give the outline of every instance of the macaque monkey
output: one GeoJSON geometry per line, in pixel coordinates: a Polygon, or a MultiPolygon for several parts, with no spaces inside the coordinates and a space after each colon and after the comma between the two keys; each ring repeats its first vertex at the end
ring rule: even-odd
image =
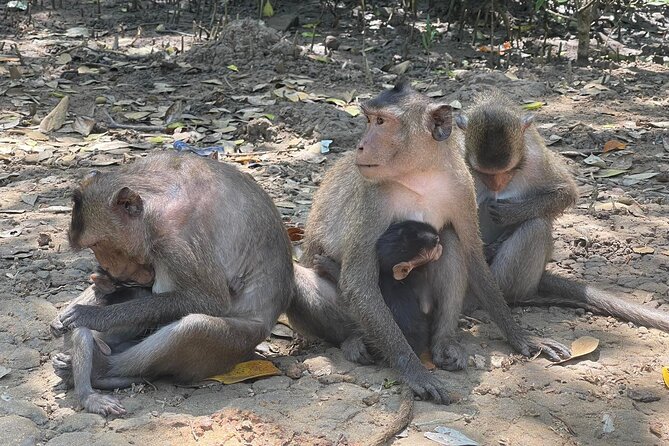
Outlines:
{"type": "Polygon", "coordinates": [[[192,382],[226,371],[252,355],[256,345],[264,340],[294,293],[294,280],[290,244],[279,214],[268,195],[251,178],[230,165],[187,154],[160,153],[152,155],[113,171],[90,174],[74,192],[69,239],[73,249],[90,248],[108,276],[117,279],[143,280],[152,276],[152,294],[138,296],[125,287],[100,300],[94,295],[84,303],[75,302],[58,315],[63,331],[83,328],[105,334],[131,330],[130,340],[116,353],[112,347],[109,355],[99,355],[102,361],[92,361],[93,388],[109,389],[124,387],[147,378],[166,376],[178,382],[192,382]],[[135,333],[152,329],[146,337],[137,339],[135,333]],[[230,292],[230,283],[235,283],[235,293],[230,292]]]}
{"type": "Polygon", "coordinates": [[[456,117],[457,125],[465,131],[465,159],[475,179],[481,231],[492,273],[509,303],[520,305],[556,305],[580,307],[590,311],[614,316],[637,324],[669,331],[669,313],[650,309],[631,303],[591,286],[546,272],[545,267],[551,257],[553,246],[552,232],[554,219],[575,203],[578,195],[576,186],[564,162],[546,147],[542,138],[532,123],[532,115],[523,115],[509,99],[497,92],[478,98],[476,105],[466,114],[456,117]]]}
{"type": "MultiPolygon", "coordinates": [[[[122,415],[127,412],[116,396],[102,394],[94,390],[93,386],[111,389],[125,385],[114,386],[113,379],[106,378],[104,385],[97,381],[105,379],[104,374],[106,367],[106,356],[120,352],[139,342],[146,333],[145,329],[133,329],[129,327],[122,327],[102,332],[93,331],[85,327],[76,328],[67,332],[58,315],[51,324],[51,330],[54,337],[64,336],[65,351],[54,356],[52,362],[56,375],[60,377],[65,388],[74,388],[76,396],[80,404],[87,412],[96,413],[104,416],[111,415],[122,415]]],[[[68,305],[68,309],[75,305],[110,305],[133,299],[151,296],[151,289],[127,282],[123,284],[107,275],[103,270],[90,275],[93,283],[68,305]]],[[[143,280],[149,276],[138,277],[143,280]]]]}
{"type": "MultiPolygon", "coordinates": [[[[443,252],[436,229],[425,223],[414,221],[405,221],[392,224],[377,241],[376,248],[380,268],[379,275],[379,286],[384,300],[400,329],[415,353],[419,355],[429,350],[430,319],[429,315],[432,308],[432,303],[425,270],[422,266],[432,261],[437,261],[443,252]]],[[[328,258],[317,255],[314,268],[338,282],[340,274],[340,266],[328,258]]]]}
{"type": "Polygon", "coordinates": [[[473,180],[462,155],[463,134],[453,123],[451,107],[418,93],[406,83],[400,83],[360,106],[369,123],[357,149],[344,155],[326,174],[314,200],[306,226],[303,256],[296,268],[297,292],[287,313],[296,330],[339,344],[347,357],[356,360],[368,354],[357,332],[361,331],[365,341],[371,343],[416,393],[442,403],[450,402],[445,385],[425,368],[406,340],[383,299],[379,285],[379,261],[375,247],[378,240],[392,222],[417,219],[438,228],[440,240],[449,254],[424,266],[434,308],[432,312],[431,347],[433,362],[444,369],[458,369],[466,366],[467,354],[455,338],[458,320],[468,287],[481,302],[515,349],[527,357],[542,351],[554,360],[569,354],[568,348],[554,341],[533,336],[516,323],[486,262],[479,234],[475,190],[473,180]],[[317,255],[326,256],[341,265],[341,275],[337,284],[311,269],[317,255]]]}

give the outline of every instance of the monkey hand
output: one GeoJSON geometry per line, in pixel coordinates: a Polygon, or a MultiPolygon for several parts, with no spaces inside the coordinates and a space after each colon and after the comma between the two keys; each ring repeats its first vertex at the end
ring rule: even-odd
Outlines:
{"type": "Polygon", "coordinates": [[[90,275],[90,279],[93,283],[95,287],[95,291],[105,295],[113,293],[117,288],[115,283],[112,277],[105,273],[100,272],[96,272],[90,275]]]}
{"type": "Polygon", "coordinates": [[[432,360],[435,365],[442,369],[450,371],[461,370],[465,369],[467,365],[468,356],[464,348],[456,341],[452,339],[448,339],[444,340],[436,340],[432,348],[432,360]]]}
{"type": "Polygon", "coordinates": [[[440,379],[429,371],[418,361],[416,361],[418,365],[415,369],[403,373],[403,380],[412,390],[416,394],[424,400],[431,399],[438,404],[450,404],[451,400],[446,386],[440,379]]]}
{"type": "Polygon", "coordinates": [[[492,220],[496,225],[503,226],[508,226],[516,224],[522,221],[521,217],[518,212],[520,204],[519,202],[505,199],[493,201],[488,202],[487,207],[488,212],[492,220]]]}
{"type": "Polygon", "coordinates": [[[515,350],[525,356],[530,357],[543,353],[552,361],[558,361],[567,358],[571,356],[571,352],[569,348],[558,342],[548,338],[543,338],[524,332],[519,336],[515,336],[513,340],[510,339],[510,343],[515,350]]]}
{"type": "Polygon", "coordinates": [[[51,335],[55,338],[58,338],[64,335],[68,330],[63,324],[60,319],[60,315],[57,316],[51,321],[50,326],[51,335]]]}
{"type": "Polygon", "coordinates": [[[94,330],[101,331],[105,331],[109,328],[104,323],[104,318],[100,317],[101,308],[97,306],[87,305],[74,305],[64,311],[60,316],[60,321],[66,329],[72,329],[80,327],[85,327],[94,330]]]}

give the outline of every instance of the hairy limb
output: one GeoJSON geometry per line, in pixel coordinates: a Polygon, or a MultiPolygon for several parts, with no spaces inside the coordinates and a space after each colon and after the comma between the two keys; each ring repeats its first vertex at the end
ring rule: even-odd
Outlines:
{"type": "Polygon", "coordinates": [[[554,218],[563,213],[565,209],[574,204],[577,197],[574,190],[566,185],[549,190],[539,191],[535,191],[526,198],[514,199],[506,199],[494,201],[490,201],[486,203],[491,217],[496,224],[503,226],[513,225],[537,218],[554,218]]]}
{"type": "Polygon", "coordinates": [[[440,367],[449,370],[465,369],[467,362],[467,355],[464,349],[455,338],[458,322],[466,292],[468,272],[465,267],[464,251],[461,243],[450,225],[441,232],[440,237],[449,254],[429,265],[428,275],[432,285],[432,293],[436,301],[436,313],[433,319],[432,354],[433,362],[440,367]]]}
{"type": "Polygon", "coordinates": [[[136,326],[151,327],[171,322],[189,314],[196,313],[208,314],[216,316],[224,314],[225,310],[224,302],[230,297],[228,289],[218,290],[228,296],[206,296],[198,295],[196,291],[172,292],[159,294],[106,306],[84,305],[77,304],[70,307],[60,315],[60,320],[65,327],[69,328],[86,327],[98,331],[106,331],[112,328],[122,326],[136,326]]]}

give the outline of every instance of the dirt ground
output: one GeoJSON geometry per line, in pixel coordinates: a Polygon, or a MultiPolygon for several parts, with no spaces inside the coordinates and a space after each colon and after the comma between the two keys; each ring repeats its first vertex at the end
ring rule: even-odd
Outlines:
{"type": "MultiPolygon", "coordinates": [[[[230,154],[220,156],[251,175],[272,195],[288,226],[303,225],[321,176],[343,151],[353,148],[365,124],[355,113],[355,100],[372,96],[398,77],[380,68],[401,61],[407,27],[378,25],[376,15],[369,18],[365,43],[371,84],[366,77],[359,24],[350,15],[335,26],[325,18],[311,51],[311,39],[295,31],[284,33],[250,20],[229,24],[215,43],[196,42],[189,32],[166,32],[147,20],[163,23],[164,9],[122,14],[118,3],[105,3],[98,18],[92,5],[66,2],[62,10],[35,9],[30,26],[17,12],[0,18],[0,186],[0,438],[7,445],[246,444],[363,444],[392,421],[398,408],[400,388],[392,371],[379,366],[360,366],[344,360],[339,349],[317,343],[297,351],[290,350],[290,331],[283,327],[258,349],[282,370],[283,376],[230,385],[208,382],[186,388],[159,381],[117,391],[129,414],[115,420],[79,411],[71,391],[58,390],[50,359],[63,342],[51,338],[48,325],[59,309],[86,287],[93,264],[91,253],[72,253],[67,244],[71,189],[90,169],[109,169],[156,150],[172,150],[176,139],[198,148],[216,146],[230,154]],[[38,131],[39,121],[66,95],[70,98],[68,119],[62,129],[48,133],[38,131]],[[176,109],[180,130],[165,131],[164,117],[176,109]],[[322,37],[336,34],[340,46],[326,56],[322,37]],[[89,136],[83,129],[86,122],[97,124],[89,136]],[[155,127],[113,128],[115,123],[155,127]],[[331,140],[328,153],[321,150],[322,140],[331,140]]],[[[578,204],[556,222],[552,271],[621,293],[630,301],[669,312],[669,96],[669,68],[644,59],[579,69],[563,60],[545,65],[532,59],[495,70],[485,68],[487,56],[445,34],[426,55],[417,40],[409,45],[411,65],[405,73],[421,91],[467,109],[475,93],[496,86],[519,103],[544,102],[536,112],[538,129],[573,169],[581,194],[578,204]]],[[[598,351],[582,359],[553,367],[544,357],[530,360],[515,355],[483,311],[461,321],[462,340],[470,355],[470,368],[460,372],[435,371],[463,399],[447,407],[417,400],[410,427],[390,443],[397,445],[437,444],[423,435],[441,426],[455,429],[484,445],[669,445],[669,391],[662,381],[661,367],[669,364],[669,334],[578,310],[534,307],[514,309],[518,322],[535,332],[567,343],[587,334],[600,340],[598,351]]],[[[301,2],[299,6],[279,8],[273,26],[294,12],[302,24],[315,22],[321,14],[317,2],[301,2]]],[[[241,18],[255,14],[239,6],[241,18]]]]}

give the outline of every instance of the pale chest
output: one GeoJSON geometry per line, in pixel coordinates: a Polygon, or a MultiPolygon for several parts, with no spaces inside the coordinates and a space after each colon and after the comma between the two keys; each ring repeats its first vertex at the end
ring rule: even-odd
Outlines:
{"type": "Polygon", "coordinates": [[[459,189],[453,180],[445,175],[427,175],[423,177],[414,179],[388,188],[387,193],[388,200],[387,205],[393,221],[414,220],[427,223],[439,229],[451,222],[454,213],[457,207],[457,190],[459,189]]]}

